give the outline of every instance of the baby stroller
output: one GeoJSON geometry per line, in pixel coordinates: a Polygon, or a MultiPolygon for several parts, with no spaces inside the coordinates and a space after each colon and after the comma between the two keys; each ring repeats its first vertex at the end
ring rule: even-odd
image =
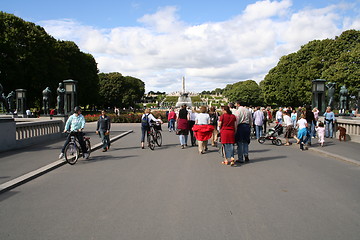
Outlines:
{"type": "Polygon", "coordinates": [[[273,145],[281,146],[282,144],[281,140],[277,137],[280,136],[283,132],[283,127],[281,124],[277,123],[275,127],[270,129],[269,130],[266,134],[266,135],[259,138],[258,141],[261,145],[262,144],[266,141],[264,140],[271,140],[273,145]]]}

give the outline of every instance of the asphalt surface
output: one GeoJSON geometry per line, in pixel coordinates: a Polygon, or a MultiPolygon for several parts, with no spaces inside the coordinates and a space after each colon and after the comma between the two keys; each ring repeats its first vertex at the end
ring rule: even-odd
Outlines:
{"type": "MultiPolygon", "coordinates": [[[[301,152],[296,144],[289,146],[275,146],[268,142],[260,144],[253,140],[250,145],[250,164],[234,167],[220,165],[221,159],[216,148],[209,147],[210,151],[203,155],[198,155],[196,146],[180,150],[178,136],[163,130],[164,145],[153,150],[139,148],[140,133],[137,125],[126,124],[117,126],[123,131],[133,130],[135,131],[114,142],[109,152],[93,151],[90,160],[83,160],[72,166],[66,164],[13,189],[0,193],[0,239],[238,239],[359,239],[360,233],[360,184],[358,159],[359,145],[350,142],[342,143],[329,139],[327,145],[323,148],[314,145],[310,150],[301,152]],[[352,161],[342,161],[346,158],[352,161]]],[[[55,146],[50,149],[30,152],[25,151],[23,156],[27,156],[28,161],[36,161],[30,155],[56,160],[59,150],[55,146]]],[[[14,175],[6,174],[1,167],[1,178],[11,179],[14,175]]],[[[5,159],[12,156],[15,160],[15,154],[7,153],[5,159]]]]}

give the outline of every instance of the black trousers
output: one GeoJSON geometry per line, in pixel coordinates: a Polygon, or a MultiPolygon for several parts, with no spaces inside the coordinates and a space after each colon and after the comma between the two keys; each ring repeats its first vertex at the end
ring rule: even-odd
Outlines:
{"type": "Polygon", "coordinates": [[[63,153],[64,153],[66,145],[69,143],[72,135],[76,137],[78,140],[83,154],[86,153],[87,153],[86,145],[83,137],[84,135],[84,133],[82,132],[70,132],[72,133],[68,134],[67,138],[61,151],[63,153]]]}

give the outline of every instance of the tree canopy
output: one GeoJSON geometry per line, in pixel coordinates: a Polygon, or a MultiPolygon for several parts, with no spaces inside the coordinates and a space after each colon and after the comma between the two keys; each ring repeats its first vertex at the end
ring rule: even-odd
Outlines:
{"type": "Polygon", "coordinates": [[[145,92],[145,86],[144,82],[139,79],[132,77],[128,76],[124,77],[121,73],[115,72],[111,73],[100,73],[99,78],[100,82],[99,83],[100,88],[99,92],[101,103],[104,107],[135,107],[135,104],[140,102],[145,92]]]}
{"type": "Polygon", "coordinates": [[[350,95],[357,95],[357,90],[360,86],[360,31],[353,30],[349,30],[344,32],[338,37],[334,39],[316,40],[312,41],[305,45],[298,51],[282,57],[276,67],[270,70],[260,85],[262,89],[265,103],[270,105],[297,106],[311,103],[311,98],[312,94],[311,90],[312,80],[319,79],[324,79],[330,82],[335,82],[338,89],[344,85],[348,88],[350,95]]]}
{"type": "Polygon", "coordinates": [[[56,91],[59,82],[68,79],[73,79],[78,81],[78,102],[82,105],[95,103],[97,99],[98,85],[98,71],[96,62],[92,55],[81,52],[75,43],[68,41],[59,41],[48,35],[42,27],[38,26],[33,23],[25,21],[11,14],[0,12],[0,80],[5,92],[7,93],[16,89],[27,89],[27,104],[33,107],[41,107],[42,91],[47,87],[51,88],[53,102],[52,107],[55,107],[56,91]]]}
{"type": "Polygon", "coordinates": [[[262,96],[260,86],[253,80],[246,80],[248,81],[243,81],[232,84],[228,84],[223,91],[223,94],[232,102],[239,100],[240,100],[242,104],[249,106],[250,105],[262,105],[262,96]]]}

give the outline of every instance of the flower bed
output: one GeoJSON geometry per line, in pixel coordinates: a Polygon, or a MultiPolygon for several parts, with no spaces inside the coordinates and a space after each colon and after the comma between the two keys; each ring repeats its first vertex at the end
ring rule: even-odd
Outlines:
{"type": "MultiPolygon", "coordinates": [[[[131,113],[127,114],[123,114],[119,115],[111,114],[106,114],[111,118],[111,122],[114,123],[139,123],[141,122],[141,118],[143,113],[131,113]]],[[[88,122],[93,122],[98,120],[101,114],[88,114],[84,116],[87,123],[88,122]]],[[[153,111],[152,114],[153,114],[155,118],[157,118],[161,117],[161,118],[163,122],[167,122],[166,113],[163,111],[153,111]]]]}

